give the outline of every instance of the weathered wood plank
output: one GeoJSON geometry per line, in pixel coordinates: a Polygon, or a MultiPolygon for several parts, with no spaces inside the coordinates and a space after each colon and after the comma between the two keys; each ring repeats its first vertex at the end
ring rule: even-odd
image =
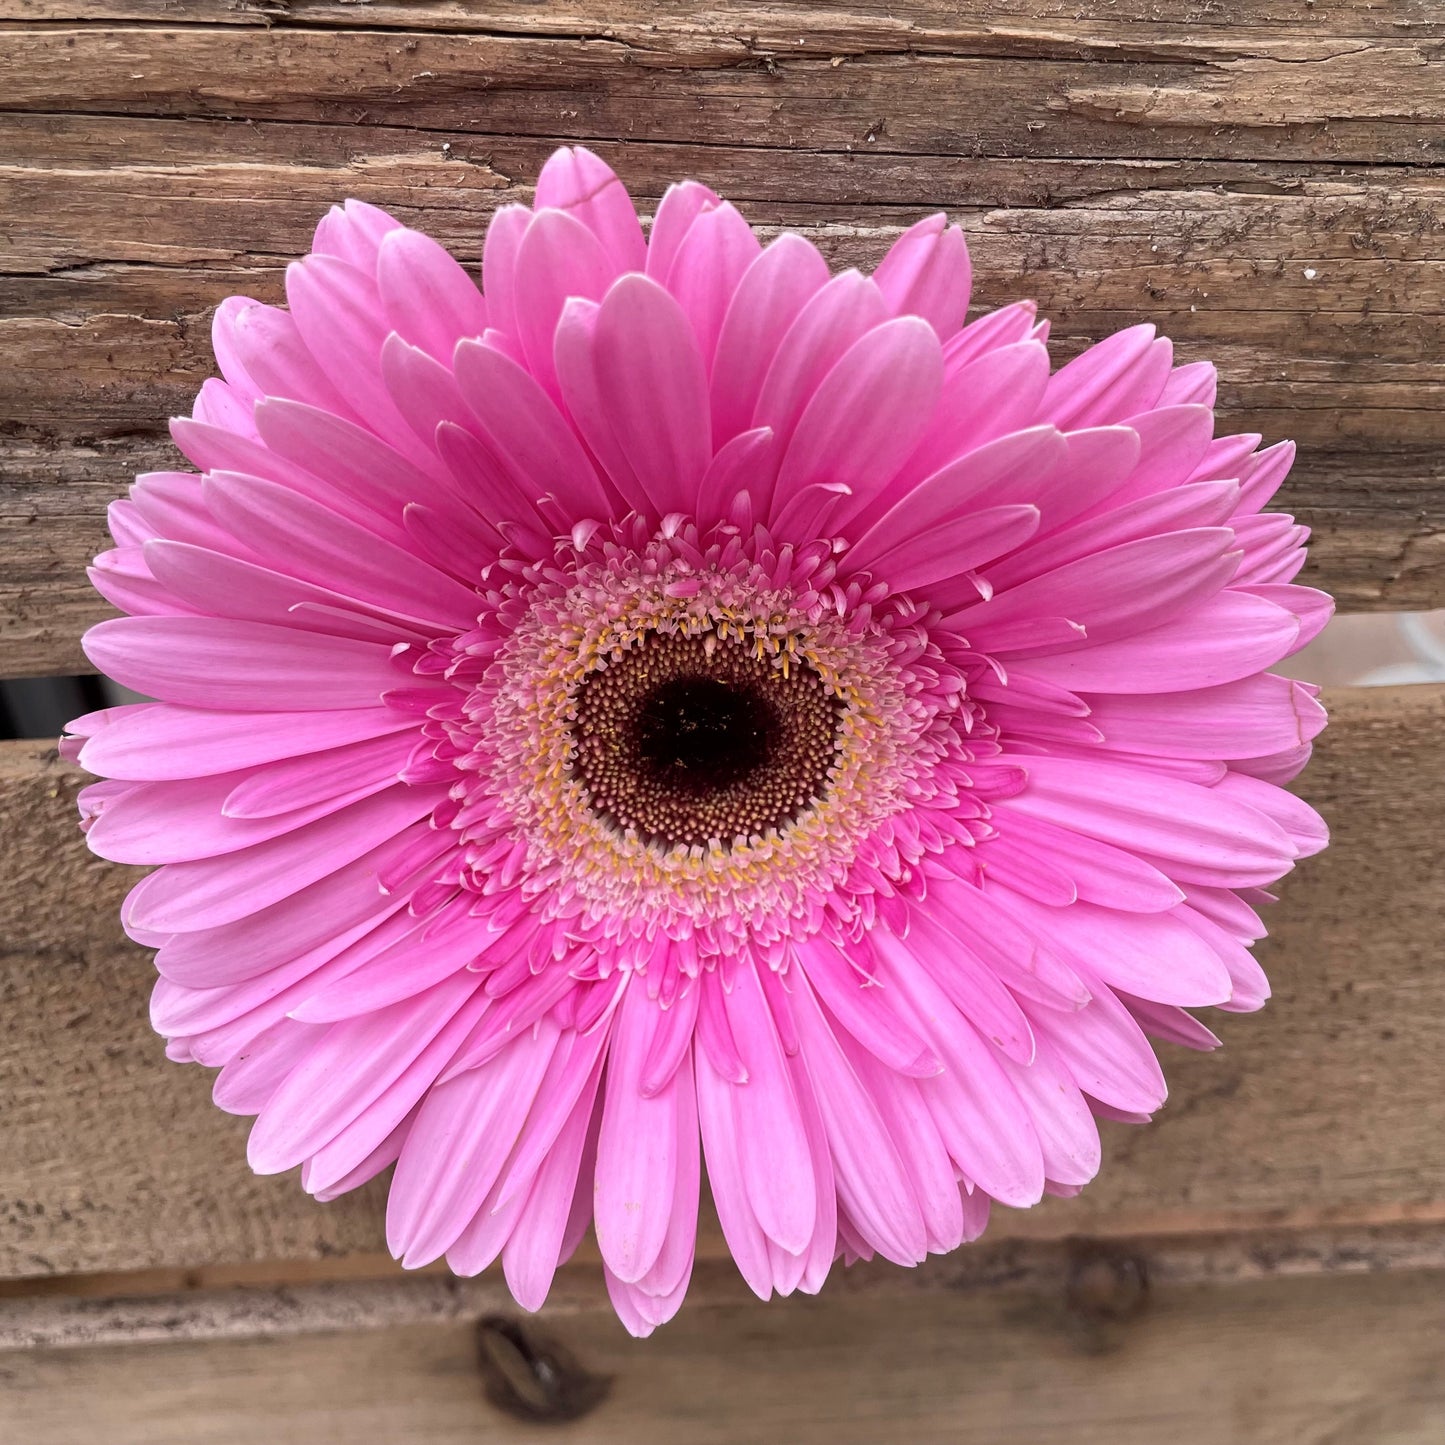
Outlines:
{"type": "Polygon", "coordinates": [[[597,28],[581,36],[372,30],[121,25],[17,28],[8,42],[3,109],[17,111],[404,124],[476,134],[623,138],[635,141],[692,140],[702,119],[713,142],[826,152],[868,148],[902,153],[1096,157],[1137,156],[1423,164],[1445,160],[1445,101],[1436,46],[1424,39],[1312,40],[1287,33],[1229,37],[1214,50],[1197,42],[1151,47],[1144,33],[1126,48],[1057,31],[1052,46],[994,30],[976,47],[965,37],[947,49],[899,48],[897,39],[835,51],[828,43],[757,46],[745,22],[719,31],[661,23],[635,40],[597,28]]]}
{"type": "MultiPolygon", "coordinates": [[[[1311,1277],[1232,1285],[1161,1283],[1133,1291],[946,1289],[882,1296],[865,1289],[759,1305],[734,1284],[712,1306],[695,1305],[641,1346],[598,1309],[521,1324],[523,1351],[508,1346],[512,1324],[412,1323],[365,1331],[39,1351],[5,1357],[0,1434],[33,1445],[88,1445],[102,1421],[108,1445],[202,1445],[255,1437],[281,1445],[501,1441],[537,1439],[538,1423],[519,1419],[501,1380],[527,1381],[526,1349],[544,1349],[568,1383],[596,1382],[570,1435],[595,1443],[718,1445],[899,1440],[977,1445],[1004,1439],[1067,1439],[1079,1445],[1325,1445],[1344,1440],[1382,1445],[1425,1445],[1445,1430],[1445,1379],[1438,1367],[1445,1301],[1438,1274],[1311,1277]]],[[[523,1398],[549,1399],[534,1383],[523,1398]]]]}
{"type": "MultiPolygon", "coordinates": [[[[0,1351],[251,1338],[442,1323],[519,1312],[497,1269],[471,1279],[457,1279],[439,1266],[405,1273],[390,1259],[353,1256],[322,1261],[289,1261],[201,1270],[168,1282],[161,1271],[95,1276],[63,1276],[0,1282],[0,1351]]],[[[1256,1229],[1205,1234],[1049,1239],[988,1239],[905,1272],[878,1261],[837,1272],[828,1288],[850,1301],[866,1295],[882,1302],[931,1293],[1027,1292],[1059,1298],[1079,1314],[1099,1316],[1161,1286],[1231,1285],[1323,1275],[1437,1272],[1445,1270],[1445,1232],[1439,1224],[1362,1227],[1347,1225],[1308,1229],[1256,1229]]],[[[611,1310],[595,1249],[589,1240],[555,1280],[545,1308],[547,1320],[611,1310]]],[[[714,1234],[704,1237],[688,1294],[691,1308],[748,1298],[714,1234]]]]}
{"type": "MultiPolygon", "coordinates": [[[[743,37],[758,48],[779,48],[803,41],[824,49],[844,44],[905,46],[914,50],[995,42],[1016,47],[1049,37],[1078,51],[1081,40],[1108,40],[1131,54],[1167,40],[1251,37],[1257,33],[1286,38],[1439,37],[1445,26],[1432,0],[1393,0],[1387,8],[1374,0],[1319,0],[1303,9],[1291,0],[1237,0],[1226,9],[1195,0],[1112,0],[1103,13],[1082,13],[1074,0],[917,0],[887,5],[830,0],[784,3],[767,0],[726,0],[699,9],[683,0],[584,0],[545,6],[472,0],[364,0],[367,28],[622,38],[656,48],[666,46],[674,36],[743,37]]],[[[289,28],[295,26],[354,28],[358,20],[357,0],[0,0],[0,21],[35,22],[120,21],[289,28]]]]}
{"type": "MultiPolygon", "coordinates": [[[[1277,995],[1261,1015],[1216,1020],[1227,1047],[1209,1057],[1167,1051],[1174,1096],[1155,1127],[1109,1129],[1103,1175],[1083,1196],[1019,1215],[1000,1210],[994,1237],[1187,1231],[1343,1221],[1359,1223],[1445,1219],[1438,1042],[1445,1019],[1445,978],[1438,965],[1438,924],[1445,884],[1437,865],[1438,797],[1445,778],[1445,687],[1341,692],[1306,790],[1335,826],[1336,845],[1286,884],[1265,958],[1277,995]]],[[[28,744],[0,747],[0,805],[11,822],[0,845],[0,1000],[11,1023],[0,1044],[0,1276],[167,1267],[376,1251],[381,1248],[381,1191],[374,1187],[325,1207],[308,1200],[290,1177],[257,1179],[244,1166],[245,1123],[212,1109],[207,1075],[166,1063],[144,1020],[150,968],[140,951],[125,944],[114,921],[127,873],[88,857],[74,828],[70,803],[78,777],[28,744]]]]}
{"type": "MultiPolygon", "coordinates": [[[[1426,606],[1445,600],[1445,368],[1435,336],[1445,301],[1445,173],[1435,170],[1212,161],[1033,161],[955,156],[927,161],[880,154],[821,156],[726,146],[601,144],[647,207],[676,175],[704,174],[762,226],[804,229],[840,264],[872,264],[899,229],[929,207],[948,206],[970,230],[981,306],[1034,294],[1057,321],[1058,355],[1143,316],[1174,335],[1181,358],[1211,357],[1221,366],[1225,424],[1300,441],[1302,456],[1282,500],[1318,532],[1310,577],[1352,608],[1426,606]]],[[[486,219],[498,204],[524,198],[551,142],[504,137],[482,142],[387,127],[0,115],[0,208],[8,217],[0,264],[0,339],[10,363],[0,461],[0,675],[84,669],[78,634],[106,611],[84,582],[83,567],[104,540],[102,510],[138,469],[174,464],[160,428],[211,372],[209,310],[232,291],[280,300],[284,261],[305,250],[317,215],[345,193],[382,203],[475,261],[486,219]]]]}

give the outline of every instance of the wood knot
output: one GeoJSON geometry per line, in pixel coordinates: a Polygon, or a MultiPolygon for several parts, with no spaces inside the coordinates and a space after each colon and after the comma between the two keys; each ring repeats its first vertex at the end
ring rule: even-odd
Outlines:
{"type": "Polygon", "coordinates": [[[1090,1353],[1108,1353],[1122,1347],[1128,1326],[1146,1310],[1149,1302],[1148,1267],[1141,1256],[1092,1245],[1075,1254],[1065,1284],[1065,1307],[1071,1330],[1081,1347],[1090,1353]]]}
{"type": "Polygon", "coordinates": [[[478,1363],[484,1380],[486,1397],[495,1407],[516,1418],[535,1423],[563,1423],[581,1419],[597,1407],[609,1394],[612,1379],[587,1372],[564,1348],[503,1316],[490,1316],[480,1321],[477,1328],[478,1363]]]}

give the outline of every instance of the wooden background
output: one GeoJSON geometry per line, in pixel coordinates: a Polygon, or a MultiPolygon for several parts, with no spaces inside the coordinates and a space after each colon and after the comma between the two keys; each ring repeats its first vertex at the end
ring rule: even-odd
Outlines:
{"type": "MultiPolygon", "coordinates": [[[[279,300],[282,269],[330,203],[350,194],[385,206],[475,262],[488,215],[527,189],[554,144],[582,139],[613,163],[647,212],[671,178],[705,179],[762,227],[802,229],[839,262],[869,264],[917,216],[944,206],[967,227],[983,307],[1034,294],[1053,317],[1060,356],[1138,318],[1159,321],[1184,359],[1214,358],[1228,425],[1301,443],[1283,502],[1316,530],[1309,577],[1355,611],[1445,604],[1445,8],[1436,0],[919,0],[703,7],[643,0],[0,0],[0,676],[82,670],[79,632],[106,613],[81,571],[132,471],[171,464],[163,426],[210,372],[209,311],[232,291],[279,300]]],[[[681,1319],[640,1345],[610,1320],[593,1256],[569,1267],[539,1322],[519,1315],[491,1277],[461,1285],[434,1271],[404,1278],[382,1255],[378,1190],[317,1206],[290,1180],[249,1177],[243,1123],[211,1108],[207,1075],[166,1064],[144,1020],[150,965],[114,924],[126,872],[88,857],[72,824],[77,777],[44,742],[0,745],[0,1231],[0,1441],[450,1443],[521,1440],[719,1442],[1069,1439],[1082,1445],[1434,1445],[1445,1436],[1445,1050],[1445,976],[1439,965],[1445,688],[1335,692],[1334,721],[1302,789],[1329,815],[1337,844],[1288,882],[1265,958],[1277,995],[1263,1015],[1222,1019],[1223,1052],[1203,1057],[1167,1050],[1173,1097],[1154,1127],[1109,1130],[1103,1177],[1081,1198],[999,1218],[985,1243],[912,1272],[870,1267],[833,1280],[821,1298],[761,1306],[744,1294],[713,1225],[681,1319]]]]}

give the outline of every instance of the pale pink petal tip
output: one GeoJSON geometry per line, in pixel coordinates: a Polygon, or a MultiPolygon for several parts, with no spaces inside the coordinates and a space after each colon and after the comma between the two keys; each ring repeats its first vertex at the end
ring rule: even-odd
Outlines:
{"type": "Polygon", "coordinates": [[[217,1068],[217,1107],[254,1117],[249,1162],[329,1200],[391,1169],[386,1239],[402,1263],[473,1274],[497,1264],[519,1305],[536,1311],[590,1227],[619,1320],[639,1337],[671,1320],[687,1294],[705,1185],[740,1274],[760,1298],[822,1289],[838,1259],[914,1264],[980,1236],[992,1209],[1077,1194],[1101,1167],[1097,1118],[1145,1123],[1168,1095],[1154,1040],[1210,1051],[1221,1041],[1195,1013],[1262,1008],[1270,986],[1252,953],[1268,888],[1328,842],[1320,817],[1284,785],[1301,770],[1326,720],[1316,690],[1270,672],[1325,625],[1331,599],[1296,584],[1306,531],[1266,508],[1291,466],[1293,446],[1214,433],[1215,370],[1140,324],[1054,366],[1032,301],[969,317],[971,270],[963,230],[932,214],[902,232],[873,273],[831,274],[817,247],[790,233],[762,245],[743,213],[694,181],[668,188],[645,226],[619,178],[598,154],[569,146],[543,167],[534,204],[497,210],[476,273],[428,237],[355,199],[330,211],[287,278],[287,308],[231,297],[213,318],[219,371],[171,431],[195,470],[146,474],[109,512],[113,540],[91,577],[122,615],[85,634],[93,665],[153,700],[78,717],[60,751],[101,778],[78,795],[81,826],[97,855],[154,868],[126,897],[123,925],[158,957],[151,1016],[173,1059],[217,1068]]]}

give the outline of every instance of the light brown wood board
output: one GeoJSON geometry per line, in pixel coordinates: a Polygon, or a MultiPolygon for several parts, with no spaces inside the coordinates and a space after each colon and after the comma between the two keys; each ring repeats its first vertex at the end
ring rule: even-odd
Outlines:
{"type": "MultiPolygon", "coordinates": [[[[1445,1023],[1445,975],[1439,967],[1438,924],[1445,886],[1438,864],[1438,800],[1445,775],[1445,687],[1337,691],[1329,699],[1335,717],[1303,786],[1335,828],[1335,846],[1285,882],[1264,955],[1276,996],[1261,1015],[1214,1018],[1226,1047],[1208,1056],[1165,1049],[1173,1097],[1151,1127],[1108,1127],[1105,1169],[1081,1198],[1022,1213],[999,1210],[993,1235],[1059,1236],[1445,1220],[1445,1118],[1438,1042],[1445,1023]]],[[[327,1206],[310,1200],[292,1177],[255,1178],[244,1164],[245,1121],[220,1114],[209,1102],[209,1073],[167,1063],[145,1020],[151,968],[145,952],[123,940],[115,918],[131,873],[90,857],[74,824],[72,798],[81,777],[34,744],[0,745],[0,809],[9,819],[0,867],[0,999],[10,1026],[0,1038],[0,1097],[7,1101],[0,1146],[0,1277],[222,1265],[251,1261],[375,1254],[382,1246],[380,1183],[327,1206]]]]}
{"type": "Polygon", "coordinates": [[[1225,1283],[1162,1279],[1139,1286],[1127,1272],[1094,1283],[1076,1274],[1064,1289],[988,1284],[880,1292],[864,1279],[820,1299],[795,1298],[765,1307],[704,1266],[695,1304],[650,1341],[631,1341],[602,1307],[597,1280],[581,1282],[566,1312],[521,1325],[510,1315],[467,1316],[488,1294],[473,1287],[463,1310],[388,1323],[356,1292],[344,1331],[201,1338],[0,1355],[0,1437],[38,1445],[89,1445],[102,1423],[106,1445],[228,1445],[243,1438],[311,1445],[503,1442],[555,1438],[594,1442],[772,1445],[778,1440],[873,1445],[900,1440],[981,1445],[1004,1439],[1066,1439],[1078,1445],[1430,1445],[1445,1427],[1445,1378],[1439,1368],[1445,1294],[1439,1273],[1352,1274],[1225,1283]],[[556,1411],[563,1400],[582,1414],[573,1424],[518,1418],[525,1405],[556,1411]]]}

